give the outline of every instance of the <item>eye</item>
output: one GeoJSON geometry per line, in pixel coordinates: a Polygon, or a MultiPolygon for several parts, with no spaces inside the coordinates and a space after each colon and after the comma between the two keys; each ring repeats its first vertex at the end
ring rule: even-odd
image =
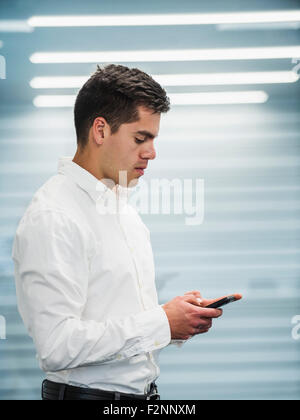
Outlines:
{"type": "Polygon", "coordinates": [[[137,138],[135,138],[135,142],[138,144],[141,144],[145,142],[145,140],[141,140],[137,138]]]}

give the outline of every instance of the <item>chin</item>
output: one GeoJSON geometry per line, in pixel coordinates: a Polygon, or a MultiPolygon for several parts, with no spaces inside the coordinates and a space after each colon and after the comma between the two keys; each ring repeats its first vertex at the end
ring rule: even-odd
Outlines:
{"type": "Polygon", "coordinates": [[[139,180],[139,178],[134,178],[130,180],[127,186],[127,188],[133,188],[138,184],[139,180]]]}

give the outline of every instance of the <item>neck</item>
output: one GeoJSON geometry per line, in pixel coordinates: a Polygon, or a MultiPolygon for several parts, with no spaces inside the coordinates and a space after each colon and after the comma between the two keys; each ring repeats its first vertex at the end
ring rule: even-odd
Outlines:
{"type": "Polygon", "coordinates": [[[77,150],[72,160],[72,161],[80,166],[89,172],[99,180],[103,179],[104,175],[100,167],[100,165],[98,165],[96,160],[92,156],[89,150],[84,150],[82,151],[78,149],[77,150]]]}
{"type": "Polygon", "coordinates": [[[72,160],[73,162],[77,164],[90,173],[100,181],[104,183],[107,187],[113,190],[114,188],[114,184],[112,187],[111,183],[106,183],[101,180],[106,179],[105,175],[101,169],[100,165],[92,154],[87,150],[79,150],[78,148],[72,160]]]}

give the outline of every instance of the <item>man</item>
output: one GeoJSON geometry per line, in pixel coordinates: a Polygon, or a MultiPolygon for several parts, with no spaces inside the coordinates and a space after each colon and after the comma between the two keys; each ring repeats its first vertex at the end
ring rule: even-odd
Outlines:
{"type": "Polygon", "coordinates": [[[135,209],[128,204],[125,198],[129,188],[142,176],[150,160],[155,158],[154,138],[158,136],[161,113],[169,111],[169,101],[164,90],[148,75],[140,70],[118,65],[109,65],[97,70],[79,91],[74,108],[77,142],[77,150],[74,158],[62,158],[59,163],[58,174],[52,177],[38,190],[18,226],[13,247],[13,255],[19,312],[35,344],[40,367],[47,373],[42,388],[42,399],[159,399],[155,381],[159,375],[157,355],[160,349],[179,340],[186,340],[194,335],[207,332],[212,324],[212,318],[220,317],[222,310],[199,307],[200,292],[193,291],[160,306],[157,299],[153,259],[149,233],[135,209]],[[119,211],[108,211],[115,206],[119,211]]]}

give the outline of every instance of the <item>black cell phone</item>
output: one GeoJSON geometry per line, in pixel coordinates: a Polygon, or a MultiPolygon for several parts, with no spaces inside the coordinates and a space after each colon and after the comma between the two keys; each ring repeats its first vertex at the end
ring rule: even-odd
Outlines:
{"type": "Polygon", "coordinates": [[[205,307],[206,308],[219,308],[232,302],[234,302],[241,299],[241,297],[239,296],[231,295],[217,301],[205,307]]]}

